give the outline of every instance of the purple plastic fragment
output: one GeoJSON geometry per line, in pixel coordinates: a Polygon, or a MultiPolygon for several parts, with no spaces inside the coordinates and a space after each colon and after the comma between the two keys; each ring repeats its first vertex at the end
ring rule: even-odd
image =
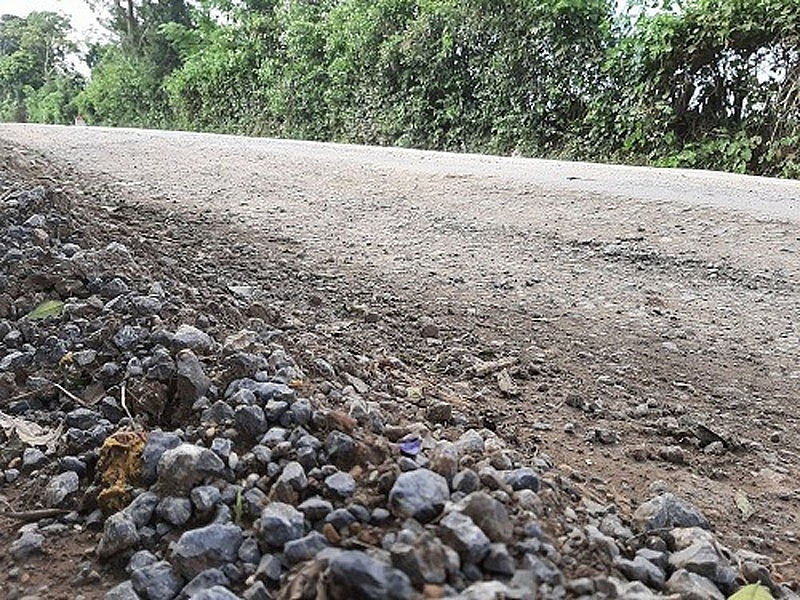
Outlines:
{"type": "Polygon", "coordinates": [[[408,456],[415,456],[419,454],[422,448],[422,439],[418,436],[410,436],[405,438],[399,442],[399,448],[402,453],[408,456]]]}

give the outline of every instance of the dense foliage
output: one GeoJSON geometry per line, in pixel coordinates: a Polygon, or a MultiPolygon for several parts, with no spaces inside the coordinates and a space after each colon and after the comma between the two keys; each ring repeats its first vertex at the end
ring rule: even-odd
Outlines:
{"type": "Polygon", "coordinates": [[[54,13],[44,12],[33,12],[26,19],[6,14],[0,17],[0,120],[29,120],[48,123],[64,122],[77,114],[73,101],[83,84],[82,78],[68,64],[68,55],[74,51],[74,46],[68,39],[70,25],[68,20],[54,13]]]}
{"type": "MultiPolygon", "coordinates": [[[[617,0],[197,0],[94,0],[98,9],[105,8],[113,41],[92,51],[92,77],[75,102],[92,123],[151,126],[428,148],[705,168],[800,177],[800,3],[795,0],[629,0],[626,12],[617,0]]],[[[18,83],[3,89],[3,118],[58,120],[70,114],[55,108],[75,94],[65,80],[23,78],[0,63],[0,76],[18,83]]],[[[5,60],[7,39],[15,39],[4,28],[0,32],[0,59],[5,60]]]]}

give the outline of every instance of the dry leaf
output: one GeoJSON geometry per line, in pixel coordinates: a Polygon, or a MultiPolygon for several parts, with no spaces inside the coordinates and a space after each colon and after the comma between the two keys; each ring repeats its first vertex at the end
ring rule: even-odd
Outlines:
{"type": "Polygon", "coordinates": [[[43,427],[34,422],[0,412],[0,425],[7,437],[11,437],[15,436],[23,443],[28,446],[45,446],[48,451],[55,451],[57,444],[61,437],[63,429],[63,425],[59,425],[55,430],[43,427]]]}
{"type": "Polygon", "coordinates": [[[737,491],[735,497],[735,502],[737,507],[740,511],[742,515],[743,520],[746,521],[750,519],[755,512],[749,500],[745,494],[741,491],[737,491]]]}

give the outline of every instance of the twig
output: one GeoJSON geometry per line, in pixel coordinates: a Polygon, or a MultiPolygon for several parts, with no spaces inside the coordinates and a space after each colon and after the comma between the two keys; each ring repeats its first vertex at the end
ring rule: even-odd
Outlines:
{"type": "Polygon", "coordinates": [[[126,399],[126,382],[127,381],[123,380],[120,387],[120,402],[122,407],[130,421],[135,431],[140,429],[139,425],[129,410],[127,406],[126,399]]]}
{"type": "Polygon", "coordinates": [[[89,406],[89,403],[76,396],[70,392],[60,385],[54,382],[50,384],[63,393],[68,397],[74,401],[84,406],[89,406]]]}
{"type": "Polygon", "coordinates": [[[70,511],[63,509],[49,508],[51,509],[44,509],[25,511],[0,511],[0,517],[8,518],[25,522],[33,522],[42,519],[62,516],[69,513],[70,511]]]}

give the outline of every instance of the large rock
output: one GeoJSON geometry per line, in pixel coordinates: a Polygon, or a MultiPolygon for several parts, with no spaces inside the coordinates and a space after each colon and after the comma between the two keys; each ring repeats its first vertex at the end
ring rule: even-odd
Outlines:
{"type": "Polygon", "coordinates": [[[446,582],[447,574],[446,568],[447,562],[446,549],[440,540],[429,535],[424,535],[413,546],[405,543],[395,543],[390,550],[393,565],[408,575],[414,585],[420,588],[426,584],[442,584],[446,582]]]}
{"type": "Polygon", "coordinates": [[[198,358],[189,348],[179,351],[176,357],[176,388],[175,392],[176,400],[186,403],[190,406],[199,398],[206,395],[210,386],[211,382],[210,378],[204,373],[203,367],[198,358]]]}
{"type": "Polygon", "coordinates": [[[419,469],[400,474],[397,478],[389,494],[389,507],[394,515],[403,518],[412,517],[423,523],[429,522],[438,516],[449,498],[449,489],[446,479],[438,474],[426,469],[419,469]]]}
{"type": "Polygon", "coordinates": [[[646,502],[638,507],[634,513],[633,518],[634,526],[640,531],[649,531],[657,529],[681,527],[696,527],[709,528],[709,522],[697,508],[679,499],[670,493],[664,493],[646,502]]]}
{"type": "Polygon", "coordinates": [[[238,526],[231,524],[214,524],[185,532],[172,547],[170,560],[181,575],[187,579],[191,579],[206,569],[218,567],[236,561],[238,557],[238,552],[243,540],[242,530],[238,526]]]}
{"type": "Polygon", "coordinates": [[[506,542],[510,540],[513,534],[513,526],[505,505],[494,498],[483,492],[474,492],[463,499],[459,504],[462,512],[466,515],[494,542],[506,542]]]}
{"type": "Polygon", "coordinates": [[[215,344],[209,335],[195,327],[182,323],[172,337],[171,342],[174,348],[178,349],[182,349],[186,348],[203,355],[213,349],[215,344]]]}
{"type": "Polygon", "coordinates": [[[78,491],[79,487],[79,478],[78,474],[72,471],[67,471],[53,477],[49,482],[43,493],[43,499],[45,506],[52,507],[60,506],[70,495],[78,491]]]}
{"type": "Polygon", "coordinates": [[[156,481],[157,475],[157,467],[160,459],[167,450],[177,447],[181,442],[180,438],[177,433],[158,431],[154,431],[149,433],[145,446],[142,452],[142,469],[141,478],[144,484],[151,485],[156,481]]]}
{"type": "Polygon", "coordinates": [[[679,595],[682,600],[725,600],[725,596],[709,579],[683,569],[679,569],[673,573],[665,585],[665,591],[670,593],[679,595]]]}
{"type": "Polygon", "coordinates": [[[402,572],[379,561],[360,551],[345,551],[339,553],[330,560],[328,571],[329,593],[332,600],[352,600],[356,598],[363,600],[409,600],[415,596],[414,590],[407,575],[402,572]]]}
{"type": "Polygon", "coordinates": [[[451,512],[441,519],[439,526],[440,534],[443,541],[457,551],[464,563],[477,564],[484,558],[489,550],[491,541],[477,525],[467,515],[457,512],[451,512]]]}
{"type": "Polygon", "coordinates": [[[134,589],[131,581],[126,581],[119,584],[107,592],[105,596],[105,600],[141,600],[141,598],[134,589]]]}
{"type": "Polygon", "coordinates": [[[205,590],[200,591],[192,595],[188,600],[241,600],[241,598],[226,588],[218,585],[205,590]]]}
{"type": "Polygon", "coordinates": [[[135,523],[126,513],[118,512],[109,517],[105,522],[103,534],[97,548],[97,554],[100,559],[106,559],[118,553],[129,549],[135,546],[139,541],[139,535],[135,523]]]}
{"type": "Polygon", "coordinates": [[[289,504],[278,502],[273,502],[263,509],[260,517],[254,525],[260,541],[269,548],[282,549],[287,542],[301,538],[304,533],[304,525],[305,521],[302,513],[289,504]]]}
{"type": "Polygon", "coordinates": [[[211,450],[193,444],[185,443],[163,453],[158,463],[158,481],[159,487],[162,491],[178,495],[188,495],[194,486],[210,478],[218,478],[224,476],[225,466],[222,460],[211,450]]]}
{"type": "Polygon", "coordinates": [[[134,590],[145,600],[171,600],[177,596],[183,586],[184,582],[177,574],[168,561],[160,561],[135,570],[131,574],[131,582],[134,590]]]}

